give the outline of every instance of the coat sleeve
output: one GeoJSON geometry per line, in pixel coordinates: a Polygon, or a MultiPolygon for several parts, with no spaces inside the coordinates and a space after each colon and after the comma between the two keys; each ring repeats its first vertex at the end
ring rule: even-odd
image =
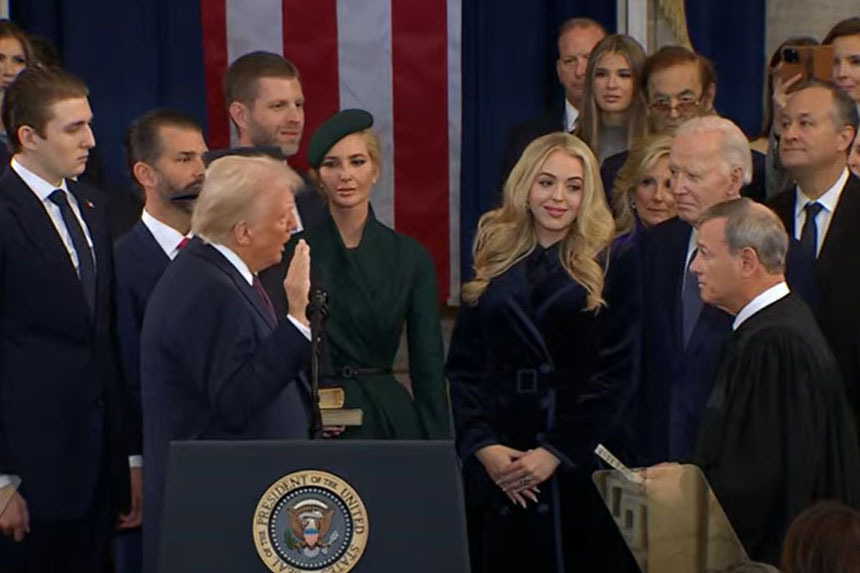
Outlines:
{"type": "Polygon", "coordinates": [[[115,255],[114,259],[115,271],[115,302],[116,340],[121,378],[124,384],[128,412],[124,426],[128,435],[128,451],[130,455],[142,454],[142,413],[140,387],[140,334],[142,327],[145,302],[137,297],[134,289],[124,274],[125,269],[119,257],[115,255]]]}
{"type": "Polygon", "coordinates": [[[444,374],[444,349],[440,327],[439,302],[435,272],[430,257],[423,248],[418,247],[416,271],[409,294],[407,321],[407,339],[409,355],[409,372],[416,409],[429,439],[451,439],[451,421],[444,374]]]}
{"type": "Polygon", "coordinates": [[[273,400],[287,384],[294,383],[309,359],[310,343],[290,321],[283,321],[261,341],[257,338],[250,309],[240,293],[233,291],[212,298],[207,304],[196,305],[196,316],[191,316],[187,323],[197,326],[185,335],[192,340],[184,347],[185,356],[176,358],[189,367],[189,381],[196,386],[195,390],[208,401],[210,409],[220,425],[231,431],[239,432],[248,426],[273,400]]]}
{"type": "MultiPolygon", "coordinates": [[[[565,385],[559,389],[553,426],[543,442],[550,447],[562,452],[569,461],[576,465],[591,466],[595,447],[614,433],[621,413],[637,383],[641,333],[641,284],[639,259],[632,245],[623,245],[614,250],[605,279],[603,295],[607,305],[598,312],[594,335],[596,339],[597,365],[591,376],[579,383],[565,385]]],[[[583,333],[579,333],[579,343],[584,344],[583,333]]]]}
{"type": "Polygon", "coordinates": [[[480,449],[486,446],[500,443],[493,426],[491,411],[493,401],[487,386],[488,354],[482,321],[482,303],[480,299],[475,306],[465,303],[461,305],[453,332],[447,360],[446,369],[450,384],[453,415],[457,448],[461,459],[466,460],[480,449]]]}

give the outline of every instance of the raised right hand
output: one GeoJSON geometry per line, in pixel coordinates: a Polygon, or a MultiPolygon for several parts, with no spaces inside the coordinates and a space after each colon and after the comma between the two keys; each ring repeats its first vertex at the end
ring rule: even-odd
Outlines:
{"type": "Polygon", "coordinates": [[[2,514],[0,514],[0,534],[11,537],[17,542],[21,542],[30,531],[29,516],[25,499],[15,491],[2,514]]]}
{"type": "Polygon", "coordinates": [[[306,309],[309,302],[310,280],[310,248],[302,238],[296,246],[283,283],[289,306],[288,313],[305,326],[309,324],[306,315],[306,309]]]}

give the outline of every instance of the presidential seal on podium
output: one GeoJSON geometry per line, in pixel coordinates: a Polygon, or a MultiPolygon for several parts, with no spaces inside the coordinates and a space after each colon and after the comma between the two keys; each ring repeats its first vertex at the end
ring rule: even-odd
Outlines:
{"type": "Polygon", "coordinates": [[[252,531],[258,555],[271,571],[283,573],[300,573],[327,570],[345,573],[351,570],[360,559],[366,547],[368,535],[368,519],[365,506],[358,494],[345,480],[331,473],[315,470],[303,470],[286,475],[271,485],[261,498],[254,513],[252,531]]]}

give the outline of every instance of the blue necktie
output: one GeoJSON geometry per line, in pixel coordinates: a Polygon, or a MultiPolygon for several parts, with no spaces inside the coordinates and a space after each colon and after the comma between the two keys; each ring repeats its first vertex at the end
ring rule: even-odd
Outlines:
{"type": "Polygon", "coordinates": [[[94,258],[83,230],[78,219],[73,212],[64,191],[58,188],[47,197],[59,207],[62,218],[69,233],[78,259],[78,275],[91,316],[93,315],[95,307],[96,280],[94,258]]]}
{"type": "Polygon", "coordinates": [[[816,217],[820,211],[824,208],[823,205],[817,202],[809,202],[803,207],[806,215],[799,242],[801,251],[808,260],[814,261],[816,257],[818,240],[818,231],[816,221],[816,217]]]}
{"type": "Polygon", "coordinates": [[[684,349],[687,347],[703,306],[697,277],[690,269],[692,262],[695,258],[698,250],[694,249],[687,265],[686,264],[682,290],[682,322],[684,349]]]}

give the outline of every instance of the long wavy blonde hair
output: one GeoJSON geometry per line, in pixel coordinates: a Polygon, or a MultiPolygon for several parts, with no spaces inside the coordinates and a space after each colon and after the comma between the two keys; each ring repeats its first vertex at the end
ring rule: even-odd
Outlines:
{"type": "Polygon", "coordinates": [[[480,219],[473,247],[473,261],[474,278],[463,286],[462,296],[465,302],[475,304],[486,289],[492,279],[502,274],[533,251],[537,243],[533,216],[527,206],[529,194],[541,167],[552,153],[560,151],[581,161],[584,169],[583,197],[576,217],[559,249],[561,263],[573,279],[585,288],[587,295],[586,310],[595,311],[605,304],[602,295],[604,280],[604,269],[597,260],[598,255],[608,247],[613,237],[614,226],[612,217],[606,203],[596,158],[586,144],[575,136],[559,132],[546,135],[534,140],[525,150],[511,172],[504,186],[501,206],[486,213],[480,219]]]}

